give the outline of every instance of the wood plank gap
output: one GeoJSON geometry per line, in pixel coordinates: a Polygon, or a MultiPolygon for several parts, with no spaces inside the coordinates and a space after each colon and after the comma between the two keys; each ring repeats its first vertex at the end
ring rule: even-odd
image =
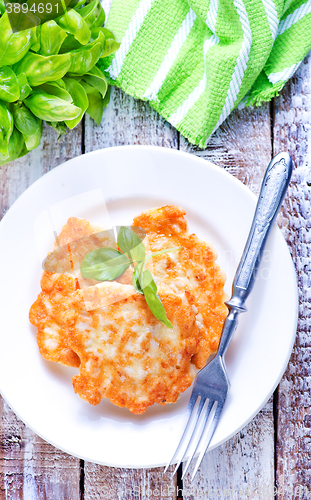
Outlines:
{"type": "MultiPolygon", "coordinates": [[[[2,398],[0,398],[0,500],[36,500],[61,499],[80,500],[79,487],[79,459],[69,455],[49,444],[39,437],[16,416],[2,398]]],[[[81,154],[81,129],[80,125],[58,140],[58,135],[51,126],[44,125],[42,139],[38,147],[25,156],[7,164],[0,168],[0,183],[1,187],[0,204],[0,217],[4,214],[21,194],[40,177],[63,162],[81,154]]],[[[28,330],[25,334],[30,335],[29,341],[32,342],[31,334],[28,330]]],[[[14,352],[7,354],[13,356],[14,352]]]]}
{"type": "Polygon", "coordinates": [[[275,99],[272,99],[269,104],[270,122],[270,128],[271,148],[271,159],[274,155],[274,141],[273,143],[274,137],[274,133],[275,113],[275,99]]]}
{"type": "Polygon", "coordinates": [[[85,154],[85,116],[84,114],[81,124],[81,150],[82,154],[85,154]]]}
{"type": "Polygon", "coordinates": [[[181,463],[178,468],[177,471],[177,488],[176,492],[177,494],[176,496],[177,500],[183,500],[183,483],[182,474],[183,470],[182,468],[183,464],[181,463]],[[181,496],[180,494],[181,491],[181,496]]]}
{"type": "Polygon", "coordinates": [[[274,490],[277,491],[277,470],[278,462],[277,449],[278,427],[278,421],[279,399],[279,387],[277,387],[273,395],[273,414],[274,436],[274,490]]]}
{"type": "Polygon", "coordinates": [[[80,460],[80,479],[79,483],[80,489],[80,500],[84,500],[84,493],[85,487],[84,483],[85,477],[85,473],[84,469],[85,465],[85,461],[81,459],[80,460]]]}
{"type": "Polygon", "coordinates": [[[278,433],[276,445],[277,455],[277,491],[276,500],[301,500],[310,499],[311,491],[311,451],[310,447],[311,429],[310,369],[311,363],[311,351],[310,328],[311,317],[310,296],[311,283],[310,278],[310,231],[311,209],[310,171],[311,159],[310,153],[311,107],[311,54],[309,54],[302,63],[292,79],[287,83],[275,102],[274,144],[275,152],[286,150],[292,157],[294,170],[289,188],[282,207],[281,216],[282,232],[290,248],[297,275],[297,281],[299,292],[299,315],[297,335],[288,367],[279,384],[278,433]]]}
{"type": "MultiPolygon", "coordinates": [[[[190,481],[191,473],[185,475],[183,482],[183,490],[184,500],[211,500],[217,497],[225,500],[274,500],[274,462],[275,448],[273,414],[273,398],[271,397],[259,414],[235,436],[220,446],[207,452],[193,481],[190,481]]],[[[254,194],[258,195],[265,170],[272,157],[271,120],[269,103],[265,103],[261,106],[246,108],[233,111],[230,116],[216,132],[211,137],[205,150],[192,146],[181,136],[181,150],[190,152],[215,164],[229,172],[249,187],[254,194]]]]}
{"type": "MultiPolygon", "coordinates": [[[[279,387],[277,387],[273,395],[273,416],[274,438],[274,490],[277,491],[277,449],[278,427],[278,416],[279,394],[279,387]]],[[[274,155],[274,137],[275,115],[275,100],[274,98],[269,102],[270,122],[271,144],[271,159],[274,155]]]]}
{"type": "MultiPolygon", "coordinates": [[[[136,144],[141,145],[151,145],[175,149],[179,148],[177,131],[144,101],[135,100],[116,87],[112,87],[110,101],[104,113],[101,124],[97,127],[88,115],[85,121],[85,152],[111,147],[136,144]]],[[[168,468],[167,474],[163,474],[164,467],[141,469],[129,469],[103,466],[86,461],[84,469],[84,500],[130,500],[176,500],[176,475],[172,477],[173,467],[168,468]]],[[[127,410],[123,410],[125,415],[127,410]]]]}

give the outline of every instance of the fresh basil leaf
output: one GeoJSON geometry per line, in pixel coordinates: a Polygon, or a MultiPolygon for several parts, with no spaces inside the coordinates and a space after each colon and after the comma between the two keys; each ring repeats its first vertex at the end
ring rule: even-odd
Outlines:
{"type": "Polygon", "coordinates": [[[133,286],[136,292],[143,294],[143,291],[141,285],[141,275],[142,269],[144,265],[144,262],[140,262],[135,266],[132,278],[133,286]]]}
{"type": "Polygon", "coordinates": [[[146,262],[152,258],[158,255],[159,255],[171,252],[177,251],[183,248],[184,247],[178,246],[180,247],[174,247],[167,249],[165,249],[161,251],[155,252],[151,254],[150,254],[145,258],[145,262],[146,262]]]}
{"type": "Polygon", "coordinates": [[[167,317],[165,309],[157,292],[157,288],[156,284],[153,279],[151,272],[147,270],[143,271],[142,287],[143,291],[147,305],[155,317],[163,323],[172,330],[173,326],[167,317]]]}
{"type": "Polygon", "coordinates": [[[110,281],[115,279],[122,275],[129,267],[131,263],[127,256],[115,249],[110,247],[103,247],[88,253],[84,258],[81,264],[80,270],[82,277],[99,281],[110,281]]]}
{"type": "Polygon", "coordinates": [[[22,149],[18,157],[19,158],[23,157],[24,156],[29,153],[29,152],[26,147],[25,144],[24,144],[22,149]]]}
{"type": "Polygon", "coordinates": [[[74,103],[72,97],[68,92],[67,90],[59,86],[57,82],[49,82],[44,84],[43,84],[36,87],[36,90],[41,90],[46,93],[50,95],[58,97],[61,99],[70,103],[74,103]]]}
{"type": "Polygon", "coordinates": [[[104,25],[105,19],[105,13],[100,4],[98,7],[98,15],[96,20],[91,27],[101,27],[104,25]]]}
{"type": "Polygon", "coordinates": [[[65,38],[59,50],[59,53],[66,53],[71,51],[72,50],[76,50],[81,48],[84,46],[73,36],[75,35],[67,34],[67,38],[65,38]]]}
{"type": "Polygon", "coordinates": [[[18,80],[15,74],[9,66],[3,66],[0,70],[0,99],[1,99],[7,102],[14,102],[20,98],[20,89],[18,80]]]}
{"type": "Polygon", "coordinates": [[[56,96],[51,95],[44,92],[40,90],[41,91],[34,91],[23,103],[31,110],[33,114],[39,118],[48,122],[62,121],[72,119],[77,117],[81,113],[81,109],[66,101],[56,96]]]}
{"type": "Polygon", "coordinates": [[[96,123],[98,125],[99,125],[102,119],[104,105],[104,101],[102,98],[101,94],[94,88],[93,88],[95,92],[89,93],[83,84],[83,82],[81,82],[82,86],[86,89],[89,105],[86,112],[87,112],[96,123]]]}
{"type": "Polygon", "coordinates": [[[23,135],[24,140],[27,151],[30,151],[36,148],[40,143],[42,135],[42,121],[40,121],[37,129],[34,134],[30,135],[23,135]]]}
{"type": "Polygon", "coordinates": [[[71,67],[72,59],[72,53],[44,56],[29,51],[21,60],[12,67],[17,76],[18,75],[25,72],[29,85],[32,87],[60,79],[66,74],[71,67]]]}
{"type": "Polygon", "coordinates": [[[143,243],[141,241],[140,244],[139,244],[130,251],[130,255],[132,260],[136,262],[138,262],[144,260],[145,256],[145,247],[143,243]]]}
{"type": "Polygon", "coordinates": [[[70,120],[65,120],[66,125],[71,129],[75,127],[81,120],[85,112],[89,105],[88,97],[83,87],[79,82],[72,78],[65,78],[64,80],[66,84],[67,90],[71,96],[73,100],[74,105],[75,105],[81,109],[81,113],[77,118],[70,120]]]}
{"type": "Polygon", "coordinates": [[[32,90],[28,83],[25,73],[19,73],[21,74],[17,75],[17,79],[19,84],[20,90],[20,100],[24,100],[29,96],[32,91],[32,90]]]}
{"type": "Polygon", "coordinates": [[[101,58],[103,58],[107,57],[112,54],[118,50],[121,44],[114,39],[106,39],[105,41],[105,45],[104,50],[101,56],[101,58]]]}
{"type": "Polygon", "coordinates": [[[97,8],[99,1],[100,0],[96,0],[81,8],[77,11],[84,20],[86,23],[89,28],[96,20],[98,16],[97,8]]]}
{"type": "Polygon", "coordinates": [[[92,94],[93,94],[101,98],[101,96],[98,90],[88,84],[87,84],[82,78],[79,83],[82,85],[87,94],[87,95],[92,94]]]}
{"type": "Polygon", "coordinates": [[[6,11],[6,6],[4,2],[4,0],[0,0],[0,11],[1,17],[6,11]]]}
{"type": "Polygon", "coordinates": [[[139,236],[133,231],[129,228],[121,225],[118,235],[117,242],[118,246],[128,257],[137,262],[145,259],[145,248],[139,236]]]}
{"type": "Polygon", "coordinates": [[[3,158],[0,158],[1,162],[4,157],[9,155],[8,147],[9,141],[14,129],[14,122],[13,117],[11,113],[6,105],[6,103],[0,100],[0,156],[3,158]]]}
{"type": "Polygon", "coordinates": [[[67,127],[65,123],[63,122],[46,122],[47,124],[48,125],[53,127],[55,131],[59,134],[57,140],[61,140],[60,139],[63,135],[67,133],[67,127]]]}
{"type": "Polygon", "coordinates": [[[104,35],[106,40],[107,39],[115,39],[115,38],[112,32],[109,30],[100,26],[95,26],[91,28],[91,30],[92,38],[94,39],[98,37],[98,33],[101,31],[104,35]]]}
{"type": "Polygon", "coordinates": [[[152,275],[150,271],[148,270],[142,270],[140,278],[140,284],[143,291],[148,287],[149,287],[150,291],[155,294],[157,293],[157,287],[152,275]]]}
{"type": "Polygon", "coordinates": [[[69,4],[66,6],[70,8],[74,8],[75,10],[79,8],[80,7],[85,4],[85,0],[71,0],[69,4]]]}
{"type": "Polygon", "coordinates": [[[7,151],[5,155],[0,154],[0,166],[4,165],[6,163],[14,160],[19,157],[19,156],[23,149],[25,145],[22,134],[14,127],[11,135],[9,139],[7,147],[7,151]]]}
{"type": "Polygon", "coordinates": [[[106,93],[103,99],[103,107],[106,108],[110,101],[110,88],[111,88],[109,85],[106,93]]]}
{"type": "Polygon", "coordinates": [[[76,50],[72,50],[69,55],[71,56],[71,64],[69,70],[68,76],[82,76],[90,71],[95,65],[98,61],[101,55],[105,42],[105,38],[103,34],[99,32],[98,38],[92,42],[76,50]]]}
{"type": "MultiPolygon", "coordinates": [[[[108,87],[108,83],[106,78],[103,74],[101,75],[91,74],[92,69],[89,73],[84,75],[83,78],[85,82],[93,87],[98,90],[101,94],[103,98],[104,98],[107,92],[108,87]]],[[[93,69],[97,67],[95,65],[95,67],[93,69]]],[[[98,71],[100,72],[99,68],[98,71]]]]}
{"type": "Polygon", "coordinates": [[[53,20],[49,20],[43,24],[41,28],[39,49],[44,56],[55,55],[59,53],[60,48],[67,37],[66,32],[53,20]]]}
{"type": "Polygon", "coordinates": [[[21,101],[15,103],[11,106],[11,110],[13,115],[15,127],[24,135],[31,136],[36,133],[40,125],[40,119],[35,116],[21,101]]]}
{"type": "Polygon", "coordinates": [[[87,24],[81,15],[76,11],[72,9],[72,10],[66,12],[62,17],[58,18],[58,24],[65,32],[69,33],[75,37],[80,44],[85,45],[89,42],[91,34],[87,24]]]}

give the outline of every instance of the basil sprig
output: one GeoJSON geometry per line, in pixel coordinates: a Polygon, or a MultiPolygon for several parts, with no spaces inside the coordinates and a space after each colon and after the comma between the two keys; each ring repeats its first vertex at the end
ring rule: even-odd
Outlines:
{"type": "Polygon", "coordinates": [[[131,262],[126,255],[111,247],[102,247],[104,248],[99,248],[87,254],[82,261],[80,269],[82,277],[99,281],[110,281],[115,279],[122,275],[130,266],[131,262]]]}
{"type": "Polygon", "coordinates": [[[84,258],[81,264],[80,270],[82,277],[99,281],[111,281],[120,277],[132,264],[134,267],[132,282],[136,291],[144,295],[147,304],[155,317],[171,329],[173,325],[166,316],[166,312],[157,291],[157,286],[150,271],[144,269],[146,262],[155,256],[178,250],[183,247],[175,247],[155,252],[146,256],[145,247],[140,237],[130,228],[122,226],[119,231],[117,241],[120,251],[110,247],[102,247],[88,253],[84,258]]]}
{"type": "Polygon", "coordinates": [[[118,246],[122,252],[128,256],[128,258],[134,261],[139,262],[143,261],[145,258],[145,247],[140,237],[132,230],[127,227],[122,226],[119,231],[117,241],[118,246]]]}

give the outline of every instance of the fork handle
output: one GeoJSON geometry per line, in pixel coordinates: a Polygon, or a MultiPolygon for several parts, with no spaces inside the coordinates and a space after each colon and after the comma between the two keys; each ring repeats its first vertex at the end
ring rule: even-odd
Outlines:
{"type": "Polygon", "coordinates": [[[252,224],[243,254],[234,279],[233,288],[233,294],[231,298],[227,303],[230,310],[229,314],[226,319],[223,329],[220,343],[218,353],[221,357],[225,353],[236,327],[238,313],[246,310],[244,304],[253,286],[261,258],[267,238],[273,223],[280,208],[290,181],[292,170],[292,161],[290,155],[285,152],[277,155],[272,159],[267,168],[262,184],[252,224]]]}

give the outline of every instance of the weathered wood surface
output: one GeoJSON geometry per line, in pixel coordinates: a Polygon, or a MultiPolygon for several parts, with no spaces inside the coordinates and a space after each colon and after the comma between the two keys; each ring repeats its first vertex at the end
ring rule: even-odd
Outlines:
{"type": "Polygon", "coordinates": [[[311,282],[310,278],[311,262],[310,239],[311,213],[311,54],[309,54],[294,77],[287,85],[275,103],[275,117],[273,126],[275,151],[286,149],[292,156],[295,167],[293,177],[285,203],[281,221],[284,235],[290,247],[298,276],[299,296],[299,320],[296,341],[288,368],[279,386],[278,399],[278,406],[276,456],[276,476],[279,493],[278,499],[309,499],[311,495],[311,398],[310,391],[311,369],[311,338],[310,334],[311,316],[310,298],[311,282]]]}
{"type": "Polygon", "coordinates": [[[180,140],[180,149],[194,154],[218,165],[232,174],[245,184],[257,195],[259,191],[263,174],[271,158],[272,149],[271,134],[271,126],[270,105],[265,102],[261,107],[253,108],[246,108],[234,111],[209,140],[207,148],[204,151],[190,145],[182,136],[180,140]]]}
{"type": "Polygon", "coordinates": [[[135,100],[123,92],[116,88],[112,88],[110,101],[108,106],[104,113],[101,124],[98,127],[91,118],[86,117],[85,135],[85,152],[108,147],[133,144],[153,145],[178,149],[178,136],[176,131],[155,111],[146,102],[135,100]]]}
{"type": "MultiPolygon", "coordinates": [[[[76,500],[80,499],[80,460],[60,451],[37,436],[20,421],[1,398],[0,405],[0,499],[11,500],[43,500],[47,499],[56,500],[76,500]]],[[[80,126],[57,143],[57,135],[52,128],[45,126],[41,144],[37,149],[25,157],[10,163],[0,168],[0,217],[2,217],[16,198],[36,180],[50,170],[61,163],[80,154],[82,150],[82,127],[80,126]]]]}
{"type": "Polygon", "coordinates": [[[85,463],[84,500],[101,500],[105,499],[114,500],[159,500],[159,498],[167,500],[176,500],[176,480],[171,478],[171,470],[163,475],[163,468],[145,469],[124,469],[104,467],[91,463],[85,463]]]}
{"type": "MultiPolygon", "coordinates": [[[[108,147],[132,144],[151,145],[174,148],[178,148],[178,136],[176,131],[145,102],[135,100],[118,89],[113,87],[110,102],[98,128],[91,119],[86,118],[85,139],[85,152],[108,147]]],[[[176,496],[176,478],[171,478],[170,470],[163,476],[163,468],[139,470],[114,469],[86,462],[84,468],[85,479],[84,484],[84,500],[95,500],[105,498],[105,493],[109,499],[116,500],[120,498],[127,500],[134,498],[156,500],[160,496],[168,499],[175,500],[176,496]]]]}
{"type": "MultiPolygon", "coordinates": [[[[307,499],[310,495],[296,489],[296,496],[290,493],[291,486],[310,487],[310,398],[309,394],[310,364],[310,343],[308,339],[309,317],[309,215],[311,178],[308,143],[311,127],[310,112],[311,108],[310,57],[275,103],[275,113],[271,116],[268,104],[261,108],[236,111],[213,137],[205,151],[199,151],[191,147],[145,103],[135,101],[117,89],[113,89],[112,98],[99,128],[90,119],[86,119],[83,145],[81,129],[72,132],[58,144],[52,129],[46,129],[40,148],[29,155],[0,169],[1,185],[0,211],[1,217],[17,197],[33,182],[51,168],[84,151],[125,144],[151,144],[182,149],[204,157],[227,169],[257,192],[264,169],[271,155],[271,144],[274,143],[274,150],[289,149],[296,163],[296,172],[280,223],[284,228],[284,233],[291,247],[298,273],[301,293],[299,333],[290,365],[280,385],[277,409],[277,426],[274,430],[272,399],[249,425],[227,443],[206,455],[194,484],[190,486],[188,476],[184,483],[184,499],[191,500],[217,498],[242,500],[250,499],[271,500],[274,496],[274,473],[280,486],[278,500],[307,499]],[[287,493],[283,496],[281,484],[286,485],[287,493]],[[278,439],[276,443],[273,436],[276,429],[278,439]],[[277,454],[274,458],[275,444],[277,454]]],[[[168,474],[164,477],[162,468],[142,470],[115,469],[84,462],[59,451],[39,438],[21,423],[2,400],[0,414],[0,499],[53,499],[87,500],[108,499],[176,499],[175,481],[168,474]]]]}
{"type": "Polygon", "coordinates": [[[190,483],[192,466],[190,472],[186,475],[183,486],[185,500],[195,500],[220,498],[224,500],[274,500],[274,443],[273,410],[272,397],[268,402],[259,414],[239,433],[224,444],[205,455],[199,470],[192,483],[190,483]]]}
{"type": "MultiPolygon", "coordinates": [[[[206,455],[194,480],[190,484],[191,472],[185,477],[184,486],[185,499],[197,500],[205,494],[207,499],[219,496],[225,500],[233,498],[259,500],[263,498],[273,500],[274,468],[274,442],[273,399],[272,397],[263,409],[241,432],[224,444],[206,455]]],[[[246,108],[234,111],[230,117],[211,138],[206,149],[202,150],[190,145],[183,137],[180,141],[180,148],[212,162],[228,171],[248,186],[257,195],[262,181],[263,174],[271,158],[272,150],[270,116],[270,107],[268,103],[254,109],[246,108]]]]}

